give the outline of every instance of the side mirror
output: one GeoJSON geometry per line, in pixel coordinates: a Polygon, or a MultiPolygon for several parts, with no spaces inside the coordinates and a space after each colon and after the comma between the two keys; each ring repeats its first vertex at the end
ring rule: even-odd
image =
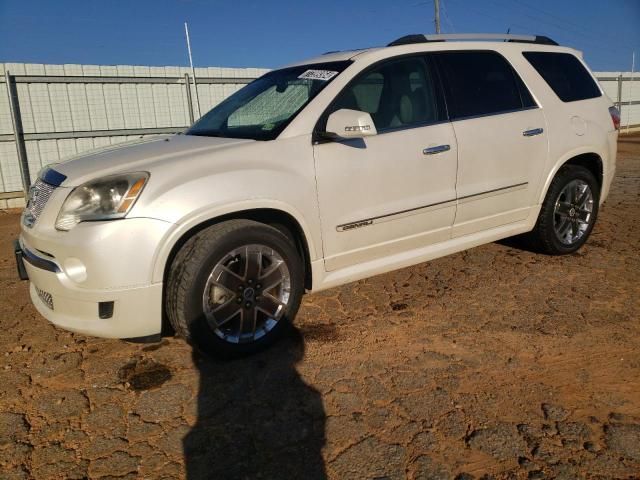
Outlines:
{"type": "Polygon", "coordinates": [[[369,113],[350,109],[341,109],[330,114],[327,120],[326,131],[325,136],[329,138],[342,138],[346,139],[355,138],[361,138],[369,136],[376,135],[377,131],[374,123],[369,113]]]}

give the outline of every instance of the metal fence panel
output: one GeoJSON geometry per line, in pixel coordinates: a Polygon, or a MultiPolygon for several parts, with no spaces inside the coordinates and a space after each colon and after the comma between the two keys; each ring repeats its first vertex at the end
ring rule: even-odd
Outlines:
{"type": "MultiPolygon", "coordinates": [[[[86,65],[55,65],[12,63],[0,63],[1,79],[7,70],[14,76],[24,133],[26,153],[31,181],[43,166],[94,148],[117,143],[130,138],[178,131],[190,125],[190,114],[194,111],[197,119],[198,106],[192,83],[186,86],[185,75],[192,75],[189,67],[160,67],[122,65],[114,66],[86,65]]],[[[0,80],[0,208],[23,206],[22,177],[15,143],[6,83],[0,80]]],[[[241,69],[210,67],[196,69],[200,112],[203,114],[252,79],[266,73],[266,69],[251,68],[241,69]]],[[[632,74],[625,72],[601,72],[596,74],[604,91],[621,109],[623,132],[627,124],[640,127],[640,74],[635,85],[629,81],[632,74]]]]}
{"type": "MultiPolygon", "coordinates": [[[[174,67],[75,65],[59,65],[0,63],[0,75],[9,71],[14,79],[19,102],[31,181],[43,166],[94,148],[148,135],[180,131],[191,123],[190,113],[198,110],[192,84],[186,85],[185,74],[191,75],[190,68],[174,67]]],[[[23,188],[11,117],[6,83],[0,80],[0,208],[22,205],[23,188]]],[[[233,69],[211,67],[197,69],[200,111],[204,113],[252,79],[266,73],[266,69],[233,69]]]]}

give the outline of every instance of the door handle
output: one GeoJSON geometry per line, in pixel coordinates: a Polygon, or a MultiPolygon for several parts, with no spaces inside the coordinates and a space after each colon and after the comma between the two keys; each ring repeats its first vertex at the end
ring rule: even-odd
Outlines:
{"type": "Polygon", "coordinates": [[[423,149],[423,154],[426,155],[431,155],[440,153],[445,152],[450,150],[450,145],[446,144],[445,145],[433,146],[435,147],[430,147],[423,149]]]}
{"type": "Polygon", "coordinates": [[[539,135],[543,133],[543,128],[533,128],[535,129],[531,129],[523,131],[523,136],[528,137],[539,135]]]}

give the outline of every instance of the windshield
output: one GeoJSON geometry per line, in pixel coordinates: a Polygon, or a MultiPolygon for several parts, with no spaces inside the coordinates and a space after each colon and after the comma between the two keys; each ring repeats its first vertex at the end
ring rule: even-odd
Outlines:
{"type": "Polygon", "coordinates": [[[242,88],[215,107],[194,124],[185,134],[189,135],[208,136],[262,140],[273,140],[279,135],[295,116],[304,107],[330,82],[352,62],[340,61],[297,66],[273,71],[268,73],[242,88]]]}

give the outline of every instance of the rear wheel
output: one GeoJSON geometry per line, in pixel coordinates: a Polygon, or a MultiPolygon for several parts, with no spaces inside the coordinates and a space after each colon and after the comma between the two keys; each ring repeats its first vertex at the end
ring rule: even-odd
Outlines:
{"type": "Polygon", "coordinates": [[[195,235],[184,244],[173,261],[168,279],[166,303],[168,317],[177,334],[184,337],[205,351],[216,356],[231,357],[252,353],[271,344],[280,336],[297,312],[303,291],[303,271],[301,258],[291,240],[275,228],[250,220],[232,220],[209,227],[195,235]]]}
{"type": "Polygon", "coordinates": [[[529,238],[536,248],[550,254],[556,255],[573,253],[579,249],[586,241],[594,227],[598,212],[599,200],[599,185],[591,172],[586,168],[575,165],[568,165],[561,168],[552,181],[541,209],[537,223],[533,231],[529,234],[529,238]]]}

